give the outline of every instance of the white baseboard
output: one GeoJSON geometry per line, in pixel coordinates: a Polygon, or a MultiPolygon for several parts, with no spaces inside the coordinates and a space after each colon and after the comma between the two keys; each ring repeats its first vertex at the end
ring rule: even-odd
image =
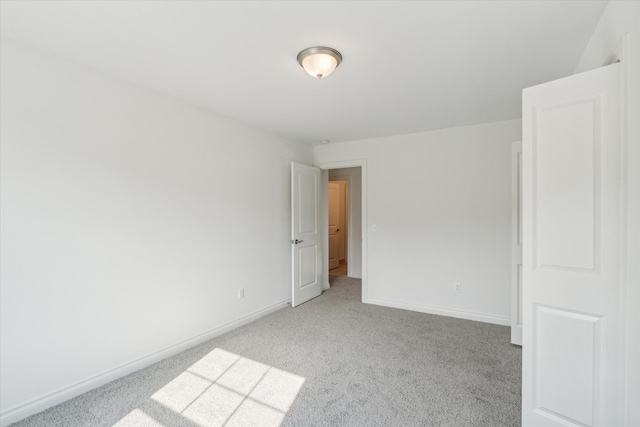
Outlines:
{"type": "Polygon", "coordinates": [[[368,297],[366,303],[383,306],[403,309],[420,312],[459,318],[476,321],[501,325],[510,326],[510,318],[508,317],[498,316],[479,313],[432,306],[382,299],[368,297]]]}
{"type": "Polygon", "coordinates": [[[106,371],[39,397],[31,401],[5,410],[0,413],[0,427],[3,427],[37,413],[98,387],[178,353],[266,315],[283,308],[287,307],[291,300],[287,299],[271,305],[223,324],[193,337],[106,371]]]}
{"type": "Polygon", "coordinates": [[[330,287],[330,283],[328,282],[322,284],[322,289],[323,291],[329,289],[330,287]]]}

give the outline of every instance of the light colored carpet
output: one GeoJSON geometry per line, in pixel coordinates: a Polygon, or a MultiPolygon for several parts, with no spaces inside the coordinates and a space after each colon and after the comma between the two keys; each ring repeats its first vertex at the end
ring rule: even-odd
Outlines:
{"type": "Polygon", "coordinates": [[[353,426],[520,426],[521,348],[509,344],[509,327],[362,304],[360,281],[343,276],[333,277],[332,287],[321,296],[298,307],[284,309],[15,424],[19,426],[114,426],[176,426],[195,427],[212,425],[353,426]]]}

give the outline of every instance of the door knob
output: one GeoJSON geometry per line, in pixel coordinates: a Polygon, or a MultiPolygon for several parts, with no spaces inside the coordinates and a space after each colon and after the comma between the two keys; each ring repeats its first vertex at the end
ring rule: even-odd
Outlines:
{"type": "Polygon", "coordinates": [[[337,229],[336,228],[336,232],[339,232],[341,230],[337,229]]]}
{"type": "Polygon", "coordinates": [[[294,244],[298,244],[303,242],[303,240],[301,240],[295,239],[297,240],[293,241],[294,244]]]}

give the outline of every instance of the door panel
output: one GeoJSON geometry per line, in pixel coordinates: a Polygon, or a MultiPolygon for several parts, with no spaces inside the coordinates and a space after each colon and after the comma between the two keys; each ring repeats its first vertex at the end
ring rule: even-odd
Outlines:
{"type": "Polygon", "coordinates": [[[292,235],[291,239],[292,249],[292,303],[293,307],[319,295],[321,291],[321,259],[319,222],[320,218],[320,188],[321,174],[319,169],[304,165],[292,163],[292,235]]]}
{"type": "Polygon", "coordinates": [[[598,145],[598,136],[594,131],[597,102],[597,97],[578,102],[538,109],[534,112],[534,131],[538,136],[533,140],[534,170],[545,171],[536,175],[535,184],[537,188],[533,209],[534,229],[535,266],[585,269],[592,270],[594,266],[595,222],[595,212],[600,209],[597,189],[594,184],[597,180],[597,156],[595,152],[598,145]],[[564,126],[568,123],[580,124],[576,126],[564,126]]]}
{"type": "Polygon", "coordinates": [[[616,426],[618,370],[618,306],[620,259],[620,180],[619,63],[531,88],[523,91],[523,422],[523,426],[616,426]]]}
{"type": "Polygon", "coordinates": [[[299,263],[301,268],[299,270],[299,289],[315,285],[317,281],[318,272],[317,253],[317,246],[307,246],[299,248],[299,263]]]}
{"type": "Polygon", "coordinates": [[[534,336],[538,336],[536,360],[535,366],[536,390],[534,407],[544,415],[557,416],[590,426],[594,425],[594,394],[599,387],[595,384],[602,370],[596,349],[601,348],[600,335],[601,318],[549,307],[536,305],[534,315],[534,336]]]}
{"type": "Polygon", "coordinates": [[[318,232],[317,231],[316,199],[318,195],[316,190],[317,180],[315,175],[309,175],[299,174],[298,177],[299,183],[297,195],[299,199],[298,216],[299,221],[298,226],[298,233],[305,234],[318,232]]]}
{"type": "MultiPolygon", "coordinates": [[[[339,265],[339,261],[337,255],[337,248],[338,240],[334,230],[333,234],[329,234],[329,238],[328,242],[329,246],[329,270],[336,269],[339,265]]],[[[335,227],[332,229],[335,230],[335,227]]],[[[331,233],[331,229],[330,232],[331,233]]]]}

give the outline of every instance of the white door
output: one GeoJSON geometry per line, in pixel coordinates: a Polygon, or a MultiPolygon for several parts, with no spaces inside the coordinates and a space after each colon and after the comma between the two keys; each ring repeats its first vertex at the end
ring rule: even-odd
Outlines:
{"type": "Polygon", "coordinates": [[[620,124],[619,63],[526,89],[523,95],[523,426],[615,426],[617,409],[619,325],[620,223],[620,124]]]}
{"type": "Polygon", "coordinates": [[[328,182],[328,239],[329,249],[328,254],[329,270],[336,269],[339,265],[339,259],[338,248],[339,238],[337,233],[339,232],[340,208],[340,188],[338,184],[333,182],[328,182]]]}
{"type": "Polygon", "coordinates": [[[512,154],[511,158],[512,166],[512,246],[511,281],[512,285],[511,298],[511,343],[522,346],[522,141],[512,142],[512,154]]]}
{"type": "Polygon", "coordinates": [[[292,250],[292,308],[321,294],[321,256],[320,209],[320,193],[321,173],[319,169],[304,165],[292,163],[292,234],[291,238],[292,250]]]}

